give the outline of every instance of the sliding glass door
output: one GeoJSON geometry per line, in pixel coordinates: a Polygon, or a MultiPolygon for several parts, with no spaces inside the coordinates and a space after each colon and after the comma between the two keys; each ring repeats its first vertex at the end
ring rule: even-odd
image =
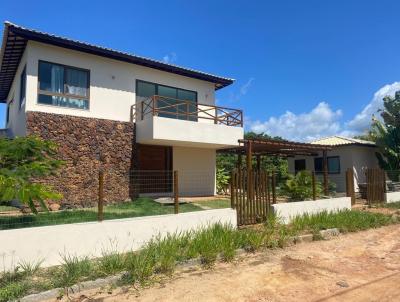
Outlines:
{"type": "Polygon", "coordinates": [[[158,116],[170,118],[180,119],[193,121],[197,121],[197,92],[173,87],[138,80],[136,87],[137,103],[148,100],[152,95],[158,95],[158,97],[155,106],[158,111],[158,116]]]}

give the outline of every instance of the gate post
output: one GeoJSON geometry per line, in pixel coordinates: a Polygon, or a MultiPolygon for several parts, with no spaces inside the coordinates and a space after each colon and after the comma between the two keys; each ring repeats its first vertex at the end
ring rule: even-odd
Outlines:
{"type": "Polygon", "coordinates": [[[236,175],[235,170],[232,170],[231,174],[230,185],[230,194],[231,204],[231,208],[234,209],[236,208],[235,197],[235,193],[236,188],[235,186],[236,182],[235,179],[236,175]]]}
{"type": "Polygon", "coordinates": [[[316,200],[317,199],[316,192],[316,180],[315,171],[310,172],[312,173],[312,190],[313,200],[316,200]]]}
{"type": "Polygon", "coordinates": [[[355,198],[354,179],[354,173],[352,168],[348,168],[346,172],[346,193],[347,197],[351,197],[351,204],[354,205],[355,203],[355,198]]]}
{"type": "Polygon", "coordinates": [[[178,171],[175,170],[173,173],[173,177],[174,195],[174,213],[177,214],[179,213],[179,200],[178,183],[178,171]]]}
{"type": "Polygon", "coordinates": [[[273,204],[276,204],[277,200],[276,193],[276,174],[274,170],[272,173],[272,196],[273,204]]]}

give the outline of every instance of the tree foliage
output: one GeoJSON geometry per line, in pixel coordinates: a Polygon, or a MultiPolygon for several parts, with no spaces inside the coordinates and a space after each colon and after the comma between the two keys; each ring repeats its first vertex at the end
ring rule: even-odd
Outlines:
{"type": "MultiPolygon", "coordinates": [[[[265,170],[272,171],[276,171],[279,177],[287,178],[288,172],[288,163],[286,159],[274,156],[263,156],[261,162],[261,168],[265,170]]],[[[217,154],[217,169],[222,169],[228,173],[237,167],[237,156],[230,154],[217,154]]],[[[272,137],[264,133],[259,134],[252,132],[248,132],[243,136],[246,138],[253,138],[270,139],[283,140],[279,137],[272,137]]],[[[256,159],[254,157],[253,160],[252,165],[255,167],[256,163],[256,159]]],[[[245,158],[243,158],[243,167],[245,167],[245,158]]]]}
{"type": "MultiPolygon", "coordinates": [[[[284,184],[283,188],[283,192],[293,201],[300,201],[312,198],[313,196],[312,176],[310,172],[305,170],[299,172],[295,175],[289,175],[288,178],[284,184]]],[[[320,196],[322,192],[322,186],[320,182],[316,182],[316,196],[320,196]]]]}
{"type": "Polygon", "coordinates": [[[230,177],[228,172],[221,168],[217,168],[216,175],[216,185],[217,193],[220,194],[226,194],[228,190],[229,182],[230,177]]]}
{"type": "Polygon", "coordinates": [[[57,148],[53,142],[43,140],[36,137],[18,137],[14,139],[0,138],[0,202],[5,202],[16,199],[30,207],[33,213],[37,213],[35,206],[36,202],[40,204],[42,208],[47,209],[45,202],[46,199],[58,199],[62,196],[55,192],[48,186],[34,181],[44,177],[53,174],[62,163],[60,160],[55,159],[57,148]]]}
{"type": "Polygon", "coordinates": [[[384,109],[380,110],[380,114],[383,120],[381,121],[375,118],[373,120],[371,135],[372,135],[379,150],[376,154],[381,168],[388,171],[400,170],[400,91],[397,91],[394,97],[386,96],[383,100],[384,109]]]}

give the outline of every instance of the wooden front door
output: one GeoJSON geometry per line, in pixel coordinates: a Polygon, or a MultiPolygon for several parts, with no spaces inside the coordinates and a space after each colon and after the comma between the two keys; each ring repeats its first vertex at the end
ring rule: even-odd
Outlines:
{"type": "Polygon", "coordinates": [[[139,193],[157,193],[172,192],[172,147],[164,146],[140,145],[138,149],[138,159],[139,159],[137,175],[137,182],[139,186],[139,193]]]}

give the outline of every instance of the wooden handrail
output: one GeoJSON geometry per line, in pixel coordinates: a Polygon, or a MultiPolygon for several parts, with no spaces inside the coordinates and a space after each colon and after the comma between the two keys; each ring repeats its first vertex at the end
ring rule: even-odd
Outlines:
{"type": "Polygon", "coordinates": [[[243,117],[242,110],[205,104],[194,103],[193,101],[183,100],[155,95],[140,103],[141,114],[140,114],[142,121],[148,114],[155,116],[162,114],[185,118],[186,120],[190,120],[190,118],[203,119],[213,120],[215,124],[222,124],[230,126],[238,126],[243,127],[243,117]],[[191,107],[195,111],[189,111],[191,107]],[[168,111],[168,109],[173,109],[172,111],[168,111]]]}

